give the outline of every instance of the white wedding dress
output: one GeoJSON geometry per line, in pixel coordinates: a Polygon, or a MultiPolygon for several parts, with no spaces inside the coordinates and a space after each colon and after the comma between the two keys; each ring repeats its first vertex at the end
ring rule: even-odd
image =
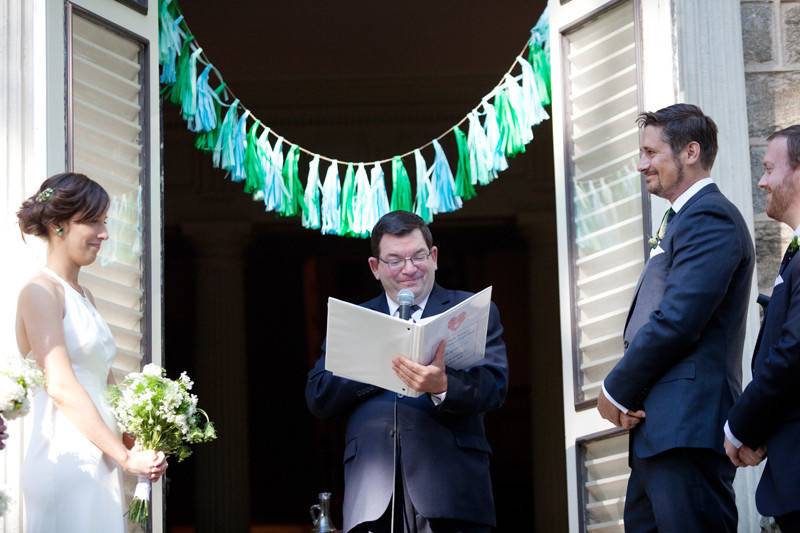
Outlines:
{"type": "MultiPolygon", "coordinates": [[[[46,392],[40,389],[33,401],[33,430],[23,466],[22,478],[27,533],[122,533],[126,531],[123,502],[122,473],[118,465],[91,442],[58,410],[46,392]]],[[[42,270],[64,287],[65,313],[63,321],[65,342],[75,376],[94,402],[101,416],[111,430],[118,434],[117,425],[104,398],[108,374],[116,353],[116,347],[109,327],[89,300],[49,269],[42,270]]]]}

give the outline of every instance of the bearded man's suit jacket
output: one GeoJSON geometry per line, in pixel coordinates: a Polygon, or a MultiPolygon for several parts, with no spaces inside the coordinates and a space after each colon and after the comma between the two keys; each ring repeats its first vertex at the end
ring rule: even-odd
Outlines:
{"type": "Polygon", "coordinates": [[[674,448],[708,448],[724,454],[724,426],[728,413],[741,391],[741,361],[754,259],[753,246],[747,226],[737,208],[711,183],[694,194],[669,222],[664,238],[652,252],[637,286],[624,331],[624,356],[603,382],[609,396],[628,409],[646,411],[646,417],[631,433],[631,454],[645,459],[674,448]]]}
{"type": "Polygon", "coordinates": [[[749,384],[728,415],[729,427],[734,436],[752,449],[762,446],[767,447],[767,461],[756,494],[756,502],[759,512],[766,516],[780,516],[800,510],[800,403],[797,395],[800,384],[800,258],[797,253],[779,274],[763,319],[753,357],[753,381],[749,384]]]}
{"type": "MultiPolygon", "coordinates": [[[[484,413],[501,405],[506,397],[508,377],[506,350],[502,335],[503,330],[496,305],[491,303],[485,357],[477,366],[464,370],[447,369],[448,387],[445,400],[436,407],[428,394],[413,398],[399,397],[397,409],[401,473],[415,508],[423,517],[454,519],[495,526],[495,512],[489,468],[491,449],[485,435],[483,419],[484,413]]],[[[388,507],[393,490],[393,416],[396,394],[377,387],[338,377],[325,370],[324,346],[322,355],[308,375],[306,394],[308,407],[314,415],[324,418],[340,415],[347,415],[346,442],[344,456],[345,484],[344,509],[344,532],[363,522],[377,520],[388,507]]],[[[469,297],[472,293],[450,290],[434,285],[423,312],[423,317],[439,314],[469,297]]],[[[361,305],[367,308],[389,314],[385,293],[361,305]]]]}

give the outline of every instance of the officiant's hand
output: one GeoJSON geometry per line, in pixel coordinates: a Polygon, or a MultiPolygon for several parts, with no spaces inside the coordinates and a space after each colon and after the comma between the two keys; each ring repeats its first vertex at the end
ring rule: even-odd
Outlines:
{"type": "Polygon", "coordinates": [[[447,375],[445,370],[444,357],[446,341],[442,340],[438,346],[433,361],[428,365],[421,365],[412,361],[405,356],[399,355],[393,359],[393,369],[397,376],[407,385],[414,390],[421,393],[427,393],[440,394],[447,391],[447,375]]]}

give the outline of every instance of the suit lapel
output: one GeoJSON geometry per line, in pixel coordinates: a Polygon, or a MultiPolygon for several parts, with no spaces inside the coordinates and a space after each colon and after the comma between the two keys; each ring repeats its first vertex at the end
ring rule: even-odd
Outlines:
{"type": "Polygon", "coordinates": [[[421,318],[433,316],[442,312],[448,308],[447,304],[451,301],[450,291],[439,286],[438,284],[434,283],[434,284],[422,314],[421,318]]]}
{"type": "Polygon", "coordinates": [[[370,309],[386,314],[389,314],[389,310],[386,293],[382,292],[380,295],[366,302],[363,306],[370,309]]]}
{"type": "MultiPolygon", "coordinates": [[[[666,232],[663,241],[670,233],[670,228],[674,228],[679,217],[689,209],[693,203],[703,196],[710,193],[719,193],[720,191],[715,183],[711,183],[703,188],[692,196],[672,218],[666,232]]],[[[623,338],[628,324],[633,313],[638,296],[640,290],[651,258],[648,257],[636,285],[623,330],[623,338]]]]}

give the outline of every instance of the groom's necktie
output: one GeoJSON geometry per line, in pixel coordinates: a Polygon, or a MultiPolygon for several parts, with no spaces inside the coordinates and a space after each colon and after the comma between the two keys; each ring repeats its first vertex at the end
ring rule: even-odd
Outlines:
{"type": "Polygon", "coordinates": [[[659,242],[664,238],[669,223],[674,216],[675,216],[676,212],[670,207],[665,213],[663,217],[657,233],[657,235],[659,242]]]}
{"type": "Polygon", "coordinates": [[[792,259],[798,251],[798,246],[793,246],[791,242],[786,250],[780,265],[779,271],[779,275],[783,273],[784,270],[788,264],[792,259]]]}

